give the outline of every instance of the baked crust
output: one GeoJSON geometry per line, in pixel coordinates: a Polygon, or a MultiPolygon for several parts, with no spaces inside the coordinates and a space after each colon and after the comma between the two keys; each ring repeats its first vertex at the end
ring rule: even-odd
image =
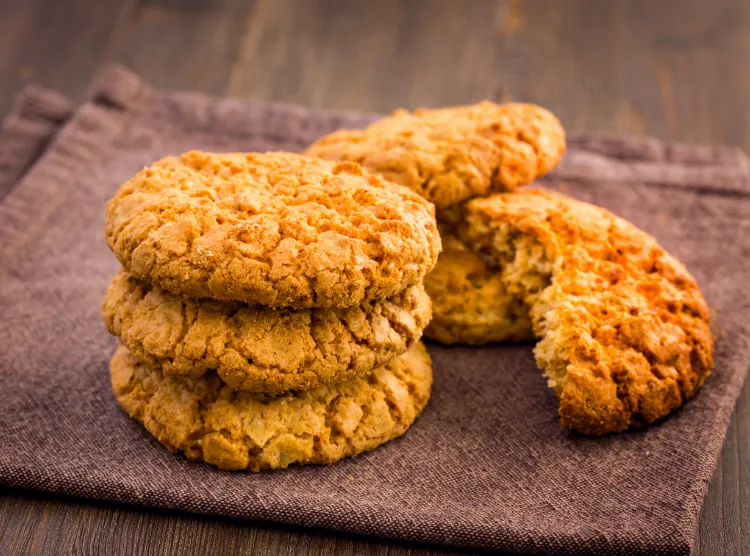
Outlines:
{"type": "Polygon", "coordinates": [[[435,204],[438,209],[446,208],[470,198],[494,191],[511,191],[529,183],[550,170],[559,162],[565,150],[565,133],[558,119],[550,112],[536,105],[515,103],[499,104],[486,101],[473,105],[437,109],[399,110],[362,130],[340,130],[318,140],[306,150],[306,154],[332,160],[353,161],[393,182],[406,186],[435,204]]]}
{"type": "Polygon", "coordinates": [[[335,163],[288,153],[215,154],[193,151],[178,157],[164,158],[127,181],[107,205],[106,240],[124,267],[135,276],[171,292],[189,297],[239,301],[274,307],[346,307],[369,300],[393,296],[410,285],[418,284],[434,265],[441,247],[432,205],[413,192],[366,172],[354,163],[335,163]]]}

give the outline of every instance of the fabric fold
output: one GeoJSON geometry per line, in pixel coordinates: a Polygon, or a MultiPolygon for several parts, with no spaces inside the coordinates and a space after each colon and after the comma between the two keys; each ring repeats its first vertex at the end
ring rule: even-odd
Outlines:
{"type": "Polygon", "coordinates": [[[38,159],[53,136],[71,115],[73,110],[73,104],[60,93],[33,84],[26,87],[18,96],[11,112],[6,118],[0,130],[0,201],[4,198],[10,190],[20,179],[28,168],[38,159]]]}

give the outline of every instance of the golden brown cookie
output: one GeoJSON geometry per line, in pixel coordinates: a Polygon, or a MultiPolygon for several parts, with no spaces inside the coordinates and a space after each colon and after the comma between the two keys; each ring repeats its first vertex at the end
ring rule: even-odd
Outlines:
{"type": "Polygon", "coordinates": [[[407,287],[419,283],[434,265],[441,246],[432,206],[415,193],[366,172],[354,163],[335,163],[288,153],[213,154],[196,151],[158,161],[125,183],[106,207],[106,237],[109,245],[125,268],[134,275],[173,293],[191,297],[230,300],[276,307],[346,307],[368,300],[393,296],[407,287]]]}
{"type": "Polygon", "coordinates": [[[172,452],[181,451],[188,459],[205,461],[222,469],[258,471],[264,469],[286,468],[291,464],[327,464],[374,448],[404,433],[422,410],[429,399],[432,377],[430,358],[422,344],[418,342],[408,351],[365,377],[278,397],[233,390],[213,372],[197,378],[170,377],[140,364],[124,346],[115,351],[110,367],[112,388],[121,406],[172,452]]]}
{"type": "Polygon", "coordinates": [[[122,270],[113,280],[104,299],[102,311],[108,329],[141,361],[170,375],[200,376],[215,369],[219,376],[233,388],[273,394],[311,388],[327,382],[338,381],[368,374],[372,369],[403,353],[419,339],[430,318],[430,301],[422,285],[412,286],[390,298],[358,304],[348,308],[295,310],[252,307],[241,303],[191,299],[172,294],[136,279],[122,270]]]}
{"type": "Polygon", "coordinates": [[[628,222],[599,207],[546,191],[504,193],[470,201],[463,207],[464,225],[456,228],[462,240],[497,264],[509,295],[522,296],[530,307],[534,330],[540,340],[535,349],[536,359],[559,399],[559,412],[563,426],[588,434],[602,434],[654,422],[682,405],[695,394],[711,371],[713,342],[709,328],[709,311],[695,279],[651,237],[628,222]]]}
{"type": "Polygon", "coordinates": [[[560,161],[565,149],[565,133],[560,123],[552,113],[536,105],[515,103],[499,104],[486,101],[474,105],[437,109],[419,109],[413,112],[400,110],[362,130],[340,130],[318,140],[306,150],[307,154],[331,160],[354,161],[392,181],[410,188],[442,209],[475,196],[485,195],[491,191],[509,191],[531,182],[551,169],[560,161]]]}
{"type": "Polygon", "coordinates": [[[448,344],[482,344],[492,342],[530,340],[534,338],[528,307],[521,296],[511,296],[507,292],[500,273],[478,254],[468,248],[455,236],[441,230],[443,249],[433,270],[425,279],[425,287],[432,301],[433,317],[425,332],[426,337],[448,344]]]}

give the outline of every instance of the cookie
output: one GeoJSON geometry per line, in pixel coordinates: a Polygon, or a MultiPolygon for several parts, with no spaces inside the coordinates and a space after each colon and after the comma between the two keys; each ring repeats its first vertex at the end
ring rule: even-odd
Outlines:
{"type": "Polygon", "coordinates": [[[521,296],[511,296],[507,292],[500,273],[478,254],[468,248],[452,234],[441,231],[443,249],[433,270],[425,279],[425,287],[432,301],[433,317],[425,332],[425,336],[446,344],[468,344],[477,345],[493,342],[530,340],[534,338],[528,307],[521,296]]]}
{"type": "Polygon", "coordinates": [[[403,434],[423,409],[429,399],[432,377],[430,358],[422,344],[418,342],[408,351],[365,377],[277,397],[232,390],[213,372],[197,378],[166,376],[161,372],[140,364],[124,346],[117,349],[110,365],[112,387],[117,400],[127,413],[138,421],[169,450],[183,452],[190,460],[201,460],[225,470],[251,470],[285,468],[292,464],[327,464],[374,448],[403,434]]]}
{"type": "Polygon", "coordinates": [[[374,368],[403,353],[419,339],[431,316],[429,299],[422,285],[412,286],[390,298],[362,303],[348,308],[291,310],[249,306],[243,303],[192,299],[174,295],[136,279],[123,270],[113,280],[104,299],[102,311],[108,329],[141,361],[170,375],[201,376],[214,369],[221,379],[234,388],[275,394],[291,390],[308,389],[330,381],[338,381],[368,374],[374,368]]]}
{"type": "Polygon", "coordinates": [[[687,270],[648,234],[604,209],[554,193],[536,191],[498,194],[470,201],[462,208],[464,223],[456,228],[462,241],[494,262],[510,295],[523,297],[529,307],[534,331],[539,340],[535,348],[536,360],[558,398],[562,425],[586,434],[603,434],[651,423],[669,414],[692,398],[711,372],[713,343],[709,327],[709,311],[697,283],[687,270]]]}
{"type": "Polygon", "coordinates": [[[347,307],[368,300],[389,297],[420,281],[434,265],[441,247],[432,205],[411,191],[364,171],[355,163],[335,163],[288,153],[213,154],[196,151],[160,160],[125,183],[106,207],[106,240],[124,267],[133,275],[178,295],[300,309],[315,307],[347,307]]]}
{"type": "Polygon", "coordinates": [[[393,182],[406,186],[432,202],[440,209],[454,205],[472,197],[484,195],[492,191],[512,191],[546,173],[558,163],[565,150],[565,133],[558,119],[550,112],[536,105],[515,103],[499,104],[486,101],[474,105],[437,109],[399,110],[362,130],[340,130],[318,140],[306,150],[307,154],[331,160],[353,161],[393,182]]]}

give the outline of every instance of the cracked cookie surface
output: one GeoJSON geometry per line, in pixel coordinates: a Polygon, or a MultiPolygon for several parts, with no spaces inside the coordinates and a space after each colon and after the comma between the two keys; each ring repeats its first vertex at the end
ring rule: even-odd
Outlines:
{"type": "Polygon", "coordinates": [[[588,434],[602,434],[654,422],[681,406],[695,394],[711,371],[713,342],[709,326],[710,313],[695,278],[648,234],[604,209],[554,193],[535,191],[497,194],[468,202],[462,207],[464,224],[456,228],[462,241],[497,264],[508,293],[523,297],[529,307],[535,334],[539,339],[534,356],[559,400],[559,413],[563,426],[588,434]]]}
{"type": "Polygon", "coordinates": [[[500,273],[479,255],[467,247],[454,235],[441,229],[443,248],[435,268],[425,277],[425,288],[432,301],[433,317],[425,331],[425,336],[446,344],[467,344],[478,345],[493,342],[534,340],[528,309],[521,296],[511,296],[507,292],[500,273]]]}
{"type": "Polygon", "coordinates": [[[161,372],[142,365],[122,346],[115,352],[110,367],[112,389],[123,409],[172,452],[183,452],[190,460],[201,460],[225,470],[251,470],[285,468],[292,464],[327,464],[372,449],[404,433],[426,405],[430,394],[432,371],[429,355],[420,342],[405,353],[365,377],[277,397],[233,390],[212,373],[196,378],[166,376],[161,372]]]}
{"type": "Polygon", "coordinates": [[[391,296],[412,285],[418,284],[434,265],[441,247],[432,205],[413,192],[373,175],[351,162],[335,163],[288,153],[238,153],[216,154],[193,151],[180,156],[162,159],[124,183],[106,207],[106,240],[128,272],[173,293],[198,298],[210,298],[276,307],[347,307],[363,301],[391,296]]]}
{"type": "Polygon", "coordinates": [[[536,105],[515,103],[499,104],[486,101],[472,105],[437,109],[399,110],[361,130],[339,130],[316,141],[305,152],[310,155],[332,160],[353,161],[393,182],[406,186],[423,196],[441,209],[493,191],[512,191],[546,173],[558,163],[565,150],[565,133],[558,119],[547,110],[536,105]]]}
{"type": "Polygon", "coordinates": [[[112,281],[103,302],[102,313],[110,333],[117,336],[137,359],[170,375],[201,376],[213,369],[232,388],[277,394],[290,390],[308,389],[324,383],[362,376],[404,352],[419,340],[430,318],[430,301],[422,285],[412,286],[390,298],[358,304],[348,308],[291,310],[249,306],[241,303],[191,299],[172,294],[134,278],[122,270],[112,281]]]}

